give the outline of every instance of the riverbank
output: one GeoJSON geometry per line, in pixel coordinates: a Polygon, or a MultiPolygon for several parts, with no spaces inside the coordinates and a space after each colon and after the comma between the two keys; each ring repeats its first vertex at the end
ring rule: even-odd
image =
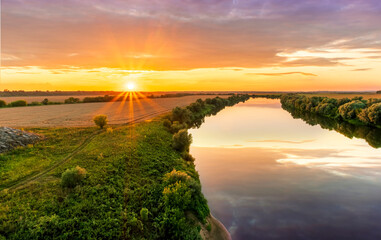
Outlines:
{"type": "Polygon", "coordinates": [[[209,237],[218,236],[210,239],[219,239],[227,233],[218,221],[210,217],[207,203],[201,192],[201,187],[198,174],[193,163],[193,158],[173,145],[176,133],[181,131],[181,126],[186,128],[202,123],[205,116],[216,113],[227,105],[232,105],[247,98],[233,98],[229,100],[218,98],[198,102],[179,112],[189,113],[188,120],[184,114],[176,115],[187,122],[176,121],[175,115],[155,118],[149,121],[127,125],[110,126],[107,130],[99,130],[95,128],[30,128],[25,130],[45,136],[45,140],[27,148],[18,148],[0,155],[0,203],[0,236],[10,239],[62,238],[67,239],[80,236],[84,238],[119,239],[200,239],[200,229],[209,221],[211,225],[209,237]],[[74,187],[63,187],[61,177],[64,172],[77,166],[87,174],[82,182],[74,187]],[[195,221],[186,217],[185,212],[190,212],[197,217],[195,221]],[[170,119],[176,130],[164,125],[170,119]],[[200,103],[202,108],[198,109],[200,103]]]}

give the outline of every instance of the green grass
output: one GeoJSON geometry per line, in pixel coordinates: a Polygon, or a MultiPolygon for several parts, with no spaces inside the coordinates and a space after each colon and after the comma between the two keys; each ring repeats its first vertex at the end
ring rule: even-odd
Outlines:
{"type": "Polygon", "coordinates": [[[67,154],[71,152],[83,142],[88,137],[95,131],[95,128],[61,128],[59,129],[36,128],[27,130],[42,135],[47,139],[25,148],[18,148],[6,153],[0,154],[0,190],[10,185],[37,173],[63,159],[67,154]]]}
{"type": "MultiPolygon", "coordinates": [[[[44,178],[21,189],[14,191],[2,190],[0,197],[0,233],[10,239],[48,239],[52,238],[63,239],[142,239],[173,238],[162,225],[166,217],[171,218],[172,215],[165,215],[167,210],[163,197],[164,186],[162,177],[174,169],[183,171],[199,182],[193,163],[189,163],[180,158],[180,154],[171,148],[172,136],[163,126],[161,118],[154,121],[116,128],[112,133],[103,132],[95,137],[88,145],[71,159],[53,170],[44,178]],[[67,169],[79,165],[87,170],[87,177],[81,185],[71,189],[62,188],[60,184],[60,175],[67,169]],[[139,215],[142,208],[147,208],[149,212],[149,221],[143,221],[139,215]]],[[[7,182],[14,181],[50,165],[78,146],[82,140],[97,130],[93,128],[83,129],[66,129],[33,129],[38,133],[42,133],[49,138],[30,148],[20,148],[9,153],[3,155],[2,176],[7,182]],[[13,179],[8,181],[7,176],[13,179]]],[[[184,233],[190,233],[189,239],[199,239],[197,224],[185,218],[185,212],[181,211],[179,217],[184,233]]],[[[207,209],[206,202],[201,202],[199,207],[207,209]]]]}

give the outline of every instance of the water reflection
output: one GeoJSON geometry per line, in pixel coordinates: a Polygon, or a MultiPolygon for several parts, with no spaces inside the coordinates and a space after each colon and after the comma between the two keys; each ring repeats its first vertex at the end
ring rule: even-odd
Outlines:
{"type": "Polygon", "coordinates": [[[301,119],[308,124],[313,126],[318,124],[324,129],[334,130],[340,133],[349,138],[353,138],[353,137],[365,139],[369,145],[375,148],[381,148],[381,129],[372,127],[364,126],[357,126],[344,121],[340,121],[315,114],[306,112],[302,112],[295,109],[289,108],[283,106],[281,107],[291,113],[292,117],[296,119],[301,119]]]}
{"type": "Polygon", "coordinates": [[[192,130],[194,141],[191,152],[196,158],[196,167],[199,172],[203,187],[203,191],[207,198],[213,214],[222,221],[231,233],[234,239],[379,239],[381,235],[379,224],[381,217],[381,153],[380,149],[371,148],[363,139],[349,139],[338,133],[325,130],[317,126],[311,126],[298,119],[293,119],[287,111],[282,110],[278,100],[255,99],[231,108],[227,108],[217,115],[206,119],[200,129],[192,130]]]}

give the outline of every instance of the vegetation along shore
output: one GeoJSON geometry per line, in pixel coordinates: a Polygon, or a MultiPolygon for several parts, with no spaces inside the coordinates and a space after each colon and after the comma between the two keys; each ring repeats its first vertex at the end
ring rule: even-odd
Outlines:
{"type": "MultiPolygon", "coordinates": [[[[93,127],[79,128],[32,128],[24,130],[44,136],[44,140],[23,148],[19,148],[0,154],[0,239],[179,239],[202,239],[201,235],[208,236],[205,231],[215,232],[214,227],[219,226],[211,217],[207,202],[202,193],[198,174],[193,163],[194,159],[189,153],[189,146],[192,141],[191,135],[187,133],[187,128],[198,127],[203,123],[205,117],[215,114],[224,108],[249,99],[250,95],[234,95],[227,98],[200,99],[184,108],[175,108],[170,114],[166,114],[149,121],[127,125],[106,126],[102,129],[93,127]]],[[[221,231],[227,231],[221,228],[219,236],[226,236],[221,231]]]]}
{"type": "Polygon", "coordinates": [[[347,98],[338,99],[334,98],[322,97],[315,96],[311,97],[295,94],[286,94],[281,96],[281,103],[284,108],[292,108],[304,112],[308,112],[335,119],[343,120],[355,125],[368,125],[368,126],[381,128],[381,99],[377,99],[373,98],[365,100],[363,97],[355,97],[351,99],[347,98]]]}

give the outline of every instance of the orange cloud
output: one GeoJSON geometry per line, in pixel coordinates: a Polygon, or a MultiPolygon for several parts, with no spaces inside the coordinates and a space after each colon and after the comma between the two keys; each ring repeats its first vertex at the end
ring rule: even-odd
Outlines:
{"type": "Polygon", "coordinates": [[[247,73],[247,75],[256,75],[273,76],[281,76],[295,74],[299,74],[307,76],[317,76],[316,74],[303,72],[285,72],[281,73],[247,73]]]}

